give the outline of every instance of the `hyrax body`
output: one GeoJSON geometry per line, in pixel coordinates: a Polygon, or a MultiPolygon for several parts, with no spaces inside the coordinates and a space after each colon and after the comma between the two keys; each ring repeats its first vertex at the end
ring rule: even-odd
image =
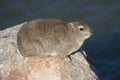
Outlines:
{"type": "Polygon", "coordinates": [[[82,21],[78,21],[67,23],[64,22],[60,20],[56,19],[36,19],[38,20],[34,20],[27,23],[22,26],[18,33],[17,39],[17,43],[18,47],[19,50],[22,55],[22,56],[27,57],[48,57],[50,56],[61,57],[63,58],[75,51],[79,49],[82,45],[85,40],[89,37],[90,37],[92,33],[90,28],[84,23],[82,21]]]}

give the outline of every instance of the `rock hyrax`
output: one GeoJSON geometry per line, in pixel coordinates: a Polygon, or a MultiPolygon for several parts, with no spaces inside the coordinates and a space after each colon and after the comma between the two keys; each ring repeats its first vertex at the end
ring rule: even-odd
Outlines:
{"type": "Polygon", "coordinates": [[[29,22],[28,22],[22,26],[18,33],[17,39],[17,43],[18,47],[19,50],[22,55],[22,56],[27,57],[47,57],[51,56],[60,57],[65,57],[75,51],[78,50],[86,39],[91,36],[92,33],[90,28],[84,23],[82,21],[78,21],[67,23],[64,22],[60,20],[56,19],[36,19],[38,20],[33,20],[29,22]]]}

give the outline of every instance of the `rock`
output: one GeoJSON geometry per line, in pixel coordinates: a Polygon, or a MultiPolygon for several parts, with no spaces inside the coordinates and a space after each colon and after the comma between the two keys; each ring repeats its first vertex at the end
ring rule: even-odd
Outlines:
{"type": "Polygon", "coordinates": [[[63,58],[65,59],[53,57],[43,58],[24,58],[20,53],[18,50],[16,42],[17,36],[17,32],[18,32],[20,28],[24,23],[13,27],[6,29],[2,31],[0,31],[0,80],[98,80],[98,78],[94,72],[91,68],[91,65],[89,64],[88,63],[82,54],[79,52],[71,56],[72,61],[68,58],[63,58]]]}

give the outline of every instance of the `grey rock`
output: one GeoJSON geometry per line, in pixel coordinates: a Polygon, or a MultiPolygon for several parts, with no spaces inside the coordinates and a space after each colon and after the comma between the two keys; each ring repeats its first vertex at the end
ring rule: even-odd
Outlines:
{"type": "Polygon", "coordinates": [[[0,31],[0,80],[98,80],[98,78],[97,76],[91,68],[91,64],[89,64],[82,54],[79,52],[71,56],[72,61],[68,58],[63,58],[65,59],[53,57],[43,58],[26,58],[21,55],[17,47],[17,41],[16,43],[17,38],[17,34],[20,28],[24,23],[23,23],[16,26],[0,31]]]}

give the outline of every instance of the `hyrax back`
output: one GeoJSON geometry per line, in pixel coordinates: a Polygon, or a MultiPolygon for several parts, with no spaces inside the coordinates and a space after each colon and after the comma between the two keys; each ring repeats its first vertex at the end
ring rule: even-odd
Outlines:
{"type": "Polygon", "coordinates": [[[91,34],[90,30],[87,25],[82,23],[83,22],[78,22],[64,23],[63,21],[56,19],[38,19],[29,22],[22,26],[18,33],[17,40],[18,48],[23,57],[47,57],[51,56],[60,57],[66,57],[66,56],[80,48],[86,38],[85,35],[90,36],[91,34]],[[80,30],[80,28],[84,28],[85,30],[85,32],[80,30]]]}

